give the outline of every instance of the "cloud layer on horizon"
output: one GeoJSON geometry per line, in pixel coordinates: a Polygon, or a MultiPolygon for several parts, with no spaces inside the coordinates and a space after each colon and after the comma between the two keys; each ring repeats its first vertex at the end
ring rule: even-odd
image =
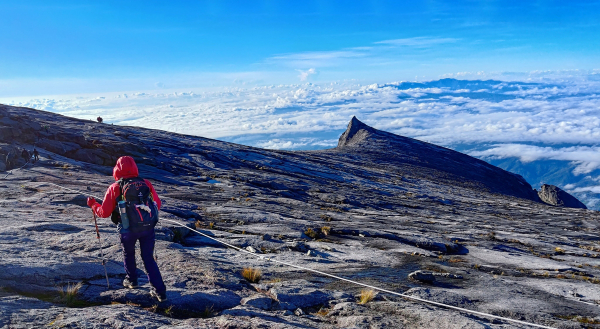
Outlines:
{"type": "MultiPolygon", "coordinates": [[[[100,115],[106,122],[147,127],[214,138],[274,135],[280,140],[284,140],[286,135],[298,136],[309,133],[324,133],[343,130],[353,115],[375,128],[443,145],[482,143],[528,143],[596,145],[600,139],[600,82],[591,80],[569,83],[542,83],[447,80],[422,83],[398,83],[365,85],[353,84],[336,84],[316,85],[310,84],[267,86],[247,89],[239,88],[225,88],[214,91],[147,93],[123,93],[86,96],[59,97],[8,102],[9,104],[45,110],[79,118],[93,119],[100,115]]],[[[266,143],[266,140],[257,140],[248,144],[266,143]]]]}
{"type": "MultiPolygon", "coordinates": [[[[562,160],[574,164],[573,175],[587,174],[600,168],[600,79],[594,74],[587,77],[570,79],[539,79],[535,82],[525,81],[518,82],[446,79],[427,82],[400,82],[366,85],[347,83],[279,85],[250,88],[223,88],[215,90],[121,93],[26,99],[7,103],[11,105],[31,107],[89,120],[102,116],[107,123],[138,126],[225,140],[264,148],[297,150],[335,147],[339,136],[353,116],[376,128],[461,150],[477,157],[494,159],[519,158],[523,163],[540,160],[562,160]]],[[[576,186],[571,190],[585,192],[591,192],[590,187],[576,186]]]]}

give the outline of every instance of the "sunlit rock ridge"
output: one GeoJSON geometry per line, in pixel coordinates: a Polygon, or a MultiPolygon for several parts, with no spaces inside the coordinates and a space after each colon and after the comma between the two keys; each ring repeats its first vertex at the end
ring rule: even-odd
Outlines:
{"type": "Polygon", "coordinates": [[[75,190],[101,197],[112,179],[112,165],[122,154],[135,157],[142,176],[152,181],[163,201],[160,218],[174,220],[257,254],[429,300],[554,327],[574,328],[600,320],[599,251],[597,233],[600,215],[592,210],[554,206],[541,202],[533,188],[519,176],[451,149],[376,129],[352,117],[335,148],[310,151],[269,150],[206,138],[131,126],[111,125],[26,108],[0,106],[0,150],[13,153],[37,146],[41,160],[33,166],[6,152],[10,161],[0,183],[0,288],[0,327],[120,327],[143,326],[147,328],[295,328],[299,327],[342,328],[392,327],[397,328],[513,328],[519,325],[456,312],[380,293],[373,300],[360,304],[361,287],[250,257],[163,220],[157,228],[156,256],[168,289],[168,302],[158,303],[150,297],[148,283],[140,269],[140,289],[126,290],[121,285],[124,273],[118,235],[110,220],[98,220],[111,288],[107,289],[95,231],[85,197],[75,190]],[[242,268],[261,269],[261,282],[252,284],[241,276],[242,268]],[[71,299],[58,291],[77,284],[81,286],[71,299]]]}

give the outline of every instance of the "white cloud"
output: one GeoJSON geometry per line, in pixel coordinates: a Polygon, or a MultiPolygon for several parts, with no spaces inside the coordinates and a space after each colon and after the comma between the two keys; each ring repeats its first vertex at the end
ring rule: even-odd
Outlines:
{"type": "Polygon", "coordinates": [[[309,77],[310,76],[316,74],[317,72],[315,68],[311,68],[305,71],[301,70],[296,70],[300,73],[299,75],[300,81],[306,81],[309,77]]]}
{"type": "Polygon", "coordinates": [[[360,59],[362,64],[375,65],[380,65],[383,63],[398,63],[398,58],[390,61],[386,54],[390,49],[399,48],[404,49],[400,54],[407,55],[407,49],[412,49],[416,50],[433,47],[439,45],[458,42],[460,39],[422,36],[418,37],[386,40],[374,42],[372,46],[354,47],[323,51],[308,51],[296,53],[289,53],[272,56],[266,59],[266,63],[271,64],[281,64],[293,67],[327,67],[353,63],[358,64],[357,60],[360,59]],[[365,62],[365,58],[372,59],[365,62]]]}
{"type": "Polygon", "coordinates": [[[330,147],[337,145],[335,141],[353,115],[377,128],[447,146],[459,144],[493,144],[485,150],[478,148],[477,156],[518,157],[524,161],[540,159],[554,159],[576,162],[576,174],[588,173],[600,167],[600,81],[578,79],[571,81],[551,81],[547,83],[499,82],[472,81],[452,87],[445,86],[441,80],[428,83],[401,83],[362,85],[353,82],[324,84],[271,85],[251,88],[232,88],[150,91],[50,97],[0,100],[15,105],[37,108],[76,117],[93,120],[100,115],[109,123],[140,126],[176,132],[231,140],[237,136],[245,136],[242,143],[261,147],[294,149],[330,147]],[[581,146],[557,147],[557,143],[577,144],[581,146]],[[319,140],[330,140],[332,143],[318,144],[319,140]]]}
{"type": "Polygon", "coordinates": [[[578,146],[557,148],[551,147],[543,147],[531,145],[517,144],[501,144],[482,151],[472,151],[468,153],[474,156],[486,158],[508,158],[512,157],[519,158],[522,162],[526,163],[539,160],[561,160],[574,162],[576,166],[573,173],[577,175],[589,173],[600,168],[600,147],[578,146]]]}
{"type": "Polygon", "coordinates": [[[368,55],[368,51],[364,49],[344,49],[346,50],[324,51],[315,51],[296,53],[285,54],[273,56],[267,59],[267,63],[279,63],[294,67],[315,67],[336,66],[340,64],[341,62],[353,59],[364,57],[368,55]]]}
{"type": "Polygon", "coordinates": [[[579,187],[572,190],[572,192],[577,193],[586,192],[599,193],[600,195],[600,186],[588,186],[586,187],[579,187]]]}

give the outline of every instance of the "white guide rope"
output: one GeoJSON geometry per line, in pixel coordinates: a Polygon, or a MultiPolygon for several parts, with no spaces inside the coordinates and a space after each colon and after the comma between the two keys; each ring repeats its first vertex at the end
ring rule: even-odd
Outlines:
{"type": "MultiPolygon", "coordinates": [[[[344,281],[361,286],[369,288],[408,299],[433,305],[462,312],[481,316],[520,324],[538,328],[555,329],[554,327],[545,326],[509,318],[463,308],[423,299],[418,297],[407,295],[382,288],[362,283],[320,271],[289,263],[277,260],[273,258],[250,252],[246,250],[212,237],[178,222],[167,219],[162,219],[160,220],[170,222],[178,226],[186,228],[216,242],[238,251],[260,259],[283,265],[319,274],[325,276],[344,281]]],[[[39,182],[50,184],[66,190],[78,193],[85,196],[90,196],[100,199],[102,199],[95,196],[72,189],[61,186],[57,184],[46,182],[39,182]]]]}

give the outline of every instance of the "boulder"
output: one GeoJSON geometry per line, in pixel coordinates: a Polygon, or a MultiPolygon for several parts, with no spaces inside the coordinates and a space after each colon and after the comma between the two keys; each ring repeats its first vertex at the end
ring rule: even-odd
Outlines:
{"type": "Polygon", "coordinates": [[[316,284],[300,279],[277,283],[268,291],[280,302],[280,308],[283,309],[294,310],[298,308],[306,308],[324,304],[335,298],[330,292],[324,290],[320,290],[316,284]]]}
{"type": "Polygon", "coordinates": [[[419,270],[414,272],[413,272],[408,275],[409,279],[411,279],[417,281],[425,282],[430,283],[435,281],[435,277],[433,273],[428,271],[423,271],[419,270]]]}
{"type": "Polygon", "coordinates": [[[575,208],[588,209],[585,205],[573,196],[558,187],[553,185],[543,184],[538,192],[540,199],[545,203],[555,206],[562,207],[575,208]]]}
{"type": "Polygon", "coordinates": [[[0,146],[0,167],[3,171],[7,171],[22,166],[25,162],[21,155],[22,149],[13,145],[3,144],[5,145],[0,146]]]}
{"type": "Polygon", "coordinates": [[[260,309],[265,310],[267,310],[271,308],[273,300],[270,298],[262,294],[256,294],[249,297],[242,299],[240,303],[243,305],[249,306],[260,309]]]}

